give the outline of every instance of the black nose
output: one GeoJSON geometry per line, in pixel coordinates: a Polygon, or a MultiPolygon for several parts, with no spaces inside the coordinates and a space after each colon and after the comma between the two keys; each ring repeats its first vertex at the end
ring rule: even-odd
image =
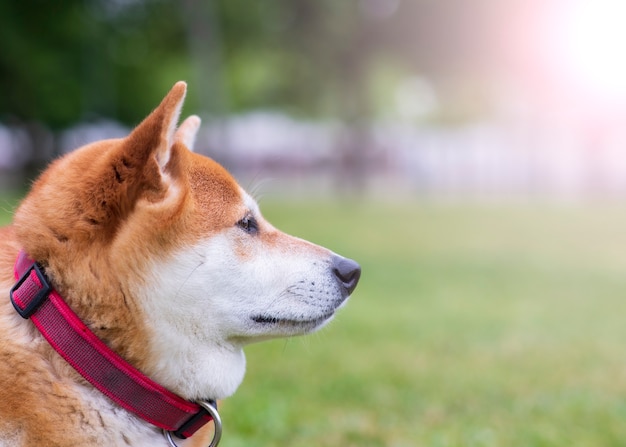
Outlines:
{"type": "Polygon", "coordinates": [[[333,257],[332,264],[332,270],[340,285],[344,296],[350,295],[356,287],[361,274],[361,269],[359,264],[353,260],[336,255],[333,257]]]}

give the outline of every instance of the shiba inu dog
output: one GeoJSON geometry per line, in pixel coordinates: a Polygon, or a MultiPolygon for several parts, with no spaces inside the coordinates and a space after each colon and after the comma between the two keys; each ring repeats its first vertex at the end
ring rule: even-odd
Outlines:
{"type": "Polygon", "coordinates": [[[324,248],[280,232],[263,218],[256,203],[217,162],[191,151],[201,119],[192,115],[176,128],[186,92],[186,83],[178,82],[159,106],[125,138],[95,142],[54,161],[36,182],[15,213],[12,225],[0,229],[0,288],[4,297],[0,302],[0,446],[201,446],[217,444],[219,418],[213,401],[230,396],[242,382],[245,366],[243,345],[264,339],[304,334],[324,326],[354,290],[361,274],[359,265],[324,248]]]}

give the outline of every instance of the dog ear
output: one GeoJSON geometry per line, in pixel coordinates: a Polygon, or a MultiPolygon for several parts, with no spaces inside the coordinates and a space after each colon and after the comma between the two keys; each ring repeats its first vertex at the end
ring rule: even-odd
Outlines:
{"type": "Polygon", "coordinates": [[[201,119],[197,115],[193,115],[185,119],[176,132],[174,138],[175,141],[184,144],[189,150],[193,151],[193,147],[196,139],[197,133],[201,123],[201,119]]]}
{"type": "Polygon", "coordinates": [[[160,169],[164,170],[170,160],[176,127],[185,97],[187,87],[185,82],[179,81],[173,87],[157,108],[134,129],[125,141],[126,153],[144,165],[151,157],[155,157],[160,169]]]}
{"type": "MultiPolygon", "coordinates": [[[[181,180],[183,173],[181,166],[182,151],[186,149],[179,142],[179,137],[175,137],[177,124],[186,92],[186,83],[181,81],[176,83],[157,108],[134,129],[120,144],[111,156],[106,158],[102,168],[96,169],[92,187],[87,188],[86,209],[90,210],[90,220],[96,224],[107,224],[107,228],[113,228],[131,213],[140,197],[144,198],[153,203],[157,203],[179,188],[169,188],[181,180]]],[[[180,142],[193,140],[197,119],[191,119],[181,132],[180,142]]]]}

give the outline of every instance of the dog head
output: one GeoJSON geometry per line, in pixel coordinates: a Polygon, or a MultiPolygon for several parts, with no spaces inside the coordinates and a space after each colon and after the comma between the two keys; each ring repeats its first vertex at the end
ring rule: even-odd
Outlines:
{"type": "Polygon", "coordinates": [[[176,128],[187,85],[179,81],[161,103],[126,139],[99,141],[79,149],[53,163],[38,180],[14,216],[18,242],[29,255],[43,265],[52,282],[74,310],[107,343],[148,375],[188,399],[222,398],[232,393],[241,382],[246,365],[241,347],[248,343],[273,337],[297,335],[313,331],[327,323],[356,287],[361,272],[357,263],[311,243],[280,232],[263,218],[256,203],[217,162],[190,151],[201,120],[193,115],[176,128]]]}

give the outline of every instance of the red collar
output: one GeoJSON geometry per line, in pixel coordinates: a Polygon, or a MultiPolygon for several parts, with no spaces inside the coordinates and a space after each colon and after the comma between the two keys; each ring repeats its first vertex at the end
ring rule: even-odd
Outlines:
{"type": "Polygon", "coordinates": [[[215,423],[215,439],[211,445],[216,445],[222,430],[215,402],[204,402],[196,403],[188,401],[166,389],[143,374],[115,353],[86,326],[51,285],[39,264],[30,259],[25,252],[21,251],[16,261],[14,271],[17,282],[10,291],[11,300],[17,312],[25,319],[30,319],[55,350],[79,373],[96,388],[122,407],[148,422],[183,439],[192,435],[200,428],[211,420],[215,423]]]}

